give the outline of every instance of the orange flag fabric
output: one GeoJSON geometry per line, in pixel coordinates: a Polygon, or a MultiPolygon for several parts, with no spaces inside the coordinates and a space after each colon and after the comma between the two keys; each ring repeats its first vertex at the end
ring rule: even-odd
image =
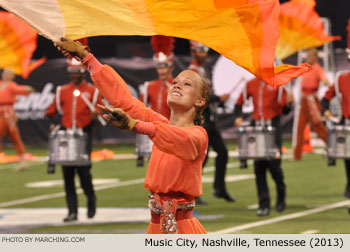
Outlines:
{"type": "Polygon", "coordinates": [[[42,34],[55,41],[63,37],[74,39],[93,36],[110,35],[139,35],[146,36],[161,35],[185,38],[202,43],[223,55],[274,87],[281,85],[309,70],[309,65],[294,66],[286,65],[274,67],[274,60],[276,48],[280,33],[278,20],[280,5],[278,0],[143,0],[106,0],[92,1],[70,0],[0,0],[0,6],[16,14],[34,27],[42,34]]]}
{"type": "Polygon", "coordinates": [[[32,71],[43,63],[45,62],[45,58],[43,58],[32,63],[31,64],[31,59],[37,45],[37,32],[25,22],[21,19],[15,16],[14,14],[3,11],[0,11],[0,68],[11,68],[16,74],[21,75],[26,79],[32,71]]]}
{"type": "Polygon", "coordinates": [[[281,13],[279,18],[281,34],[276,51],[277,58],[283,59],[295,53],[299,50],[315,47],[319,47],[325,43],[340,39],[340,36],[328,36],[324,28],[323,21],[314,9],[315,5],[316,5],[315,0],[291,0],[291,1],[281,4],[281,13]]]}

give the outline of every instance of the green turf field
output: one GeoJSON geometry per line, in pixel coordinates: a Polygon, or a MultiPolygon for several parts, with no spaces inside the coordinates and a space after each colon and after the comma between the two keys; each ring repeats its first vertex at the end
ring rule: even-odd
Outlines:
{"type": "MultiPolygon", "coordinates": [[[[278,213],[274,210],[275,198],[275,189],[273,181],[269,178],[270,193],[272,197],[271,215],[267,217],[257,217],[254,209],[250,209],[257,201],[255,182],[253,178],[234,182],[227,182],[228,192],[237,199],[236,203],[229,203],[213,197],[212,183],[203,183],[203,199],[210,204],[196,207],[195,212],[198,216],[202,217],[201,222],[208,232],[231,233],[301,233],[305,232],[320,233],[350,233],[350,216],[348,212],[350,202],[342,196],[345,186],[345,173],[343,162],[339,159],[336,167],[328,167],[326,161],[321,155],[313,154],[307,154],[302,161],[284,160],[282,164],[287,186],[287,209],[282,213],[278,213]],[[331,205],[339,202],[341,205],[331,205]]],[[[23,208],[66,207],[64,197],[58,197],[40,200],[29,203],[17,203],[12,201],[48,194],[63,192],[62,186],[43,188],[27,188],[25,183],[52,180],[62,180],[62,175],[60,170],[57,166],[55,174],[47,174],[45,163],[35,163],[30,166],[28,171],[22,172],[14,172],[12,164],[0,165],[0,208],[23,208]],[[1,206],[9,202],[12,202],[10,206],[1,206]]],[[[128,185],[95,191],[98,198],[98,207],[147,207],[147,197],[148,193],[143,187],[142,181],[128,185]]],[[[26,233],[144,233],[147,227],[147,223],[109,223],[94,225],[78,225],[48,226],[22,230],[19,232],[26,233]]],[[[94,179],[111,178],[117,178],[121,181],[134,181],[144,178],[146,170],[146,165],[144,168],[136,167],[136,160],[109,160],[94,163],[92,171],[94,179]]],[[[253,174],[252,165],[247,169],[238,169],[236,162],[231,156],[229,163],[228,176],[244,174],[253,174]]],[[[134,148],[131,144],[120,146],[95,146],[95,150],[106,147],[114,150],[116,154],[127,153],[133,153],[134,148]]],[[[28,147],[27,151],[37,155],[46,155],[45,148],[35,147],[28,147]]],[[[213,176],[212,168],[213,160],[211,158],[203,175],[207,179],[213,176]]],[[[86,206],[86,201],[84,195],[79,195],[79,206],[86,206]]],[[[233,142],[228,142],[229,149],[234,151],[235,147],[233,142]]],[[[14,151],[4,148],[5,153],[10,154],[14,151]]]]}

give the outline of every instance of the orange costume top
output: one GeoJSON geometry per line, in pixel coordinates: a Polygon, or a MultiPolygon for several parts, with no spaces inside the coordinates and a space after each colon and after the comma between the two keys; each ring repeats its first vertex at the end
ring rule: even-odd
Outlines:
{"type": "Polygon", "coordinates": [[[101,96],[95,86],[86,82],[87,81],[82,81],[77,87],[74,83],[70,83],[62,86],[58,86],[56,92],[53,102],[50,106],[46,111],[45,115],[50,116],[54,116],[57,112],[62,115],[62,124],[66,129],[72,128],[75,123],[77,128],[83,128],[89,125],[92,119],[91,115],[91,111],[88,106],[83,99],[82,95],[86,97],[87,101],[88,99],[95,108],[98,103],[101,103],[101,96]],[[77,96],[73,95],[75,90],[79,90],[80,94],[77,96]]]}
{"type": "Polygon", "coordinates": [[[24,154],[25,148],[20,136],[20,134],[16,123],[17,121],[17,117],[13,106],[16,101],[16,95],[28,95],[30,92],[26,86],[19,85],[15,82],[11,82],[6,85],[6,87],[2,88],[2,81],[0,81],[0,144],[3,136],[8,132],[9,136],[15,147],[18,155],[24,154]]]}
{"type": "Polygon", "coordinates": [[[173,81],[172,79],[168,80],[169,81],[163,82],[164,81],[157,79],[159,80],[155,80],[148,82],[147,81],[144,85],[145,90],[143,94],[141,94],[140,99],[147,107],[149,105],[150,108],[164,116],[168,119],[170,118],[170,109],[167,104],[167,95],[169,88],[171,85],[173,81]]]}
{"type": "MultiPolygon", "coordinates": [[[[178,203],[192,202],[194,197],[202,194],[202,185],[201,181],[202,165],[206,155],[206,151],[208,144],[208,137],[204,128],[197,126],[186,128],[170,125],[168,123],[168,119],[148,108],[140,101],[132,96],[124,80],[110,67],[106,65],[102,65],[90,54],[82,60],[90,73],[93,81],[102,94],[109,102],[113,107],[117,107],[122,109],[132,117],[141,121],[150,122],[154,128],[153,132],[149,135],[154,144],[146,175],[144,185],[149,191],[160,195],[165,194],[186,195],[183,197],[178,197],[178,203]]],[[[179,233],[186,232],[202,233],[206,231],[200,226],[193,224],[198,221],[194,218],[182,220],[178,222],[178,229],[179,233]]],[[[151,223],[147,232],[152,233],[159,232],[159,225],[151,223]]]]}
{"type": "Polygon", "coordinates": [[[306,95],[310,95],[316,93],[319,87],[320,82],[328,80],[327,76],[326,76],[322,67],[317,62],[312,65],[312,70],[304,74],[303,73],[301,84],[302,89],[302,93],[306,95]]]}

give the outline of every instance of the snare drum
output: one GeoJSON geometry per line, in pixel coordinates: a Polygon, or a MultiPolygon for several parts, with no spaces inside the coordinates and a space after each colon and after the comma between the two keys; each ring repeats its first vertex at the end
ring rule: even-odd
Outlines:
{"type": "Polygon", "coordinates": [[[266,127],[258,126],[252,127],[254,126],[249,126],[245,127],[238,127],[238,159],[275,159],[280,157],[280,152],[275,140],[276,138],[276,131],[275,127],[268,126],[266,127]]]}
{"type": "Polygon", "coordinates": [[[326,130],[328,130],[327,138],[327,154],[328,158],[350,158],[350,126],[340,125],[335,125],[337,126],[330,127],[326,130]]]}
{"type": "Polygon", "coordinates": [[[88,150],[87,145],[87,141],[88,135],[81,130],[58,130],[50,133],[49,138],[49,146],[48,163],[53,164],[71,166],[83,166],[90,165],[90,159],[88,150]]]}

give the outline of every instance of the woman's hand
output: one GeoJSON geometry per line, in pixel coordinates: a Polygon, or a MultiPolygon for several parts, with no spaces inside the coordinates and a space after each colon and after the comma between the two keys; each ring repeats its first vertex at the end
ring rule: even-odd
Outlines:
{"type": "Polygon", "coordinates": [[[71,56],[80,61],[90,53],[90,50],[88,46],[83,45],[79,42],[75,41],[65,38],[62,37],[61,40],[54,43],[58,50],[62,52],[66,57],[71,56]]]}
{"type": "Polygon", "coordinates": [[[103,105],[99,104],[98,105],[99,108],[103,110],[103,111],[107,113],[103,115],[103,118],[112,125],[117,128],[124,129],[131,131],[133,131],[135,128],[137,122],[138,121],[132,118],[120,108],[114,108],[107,106],[102,100],[103,105]]]}

